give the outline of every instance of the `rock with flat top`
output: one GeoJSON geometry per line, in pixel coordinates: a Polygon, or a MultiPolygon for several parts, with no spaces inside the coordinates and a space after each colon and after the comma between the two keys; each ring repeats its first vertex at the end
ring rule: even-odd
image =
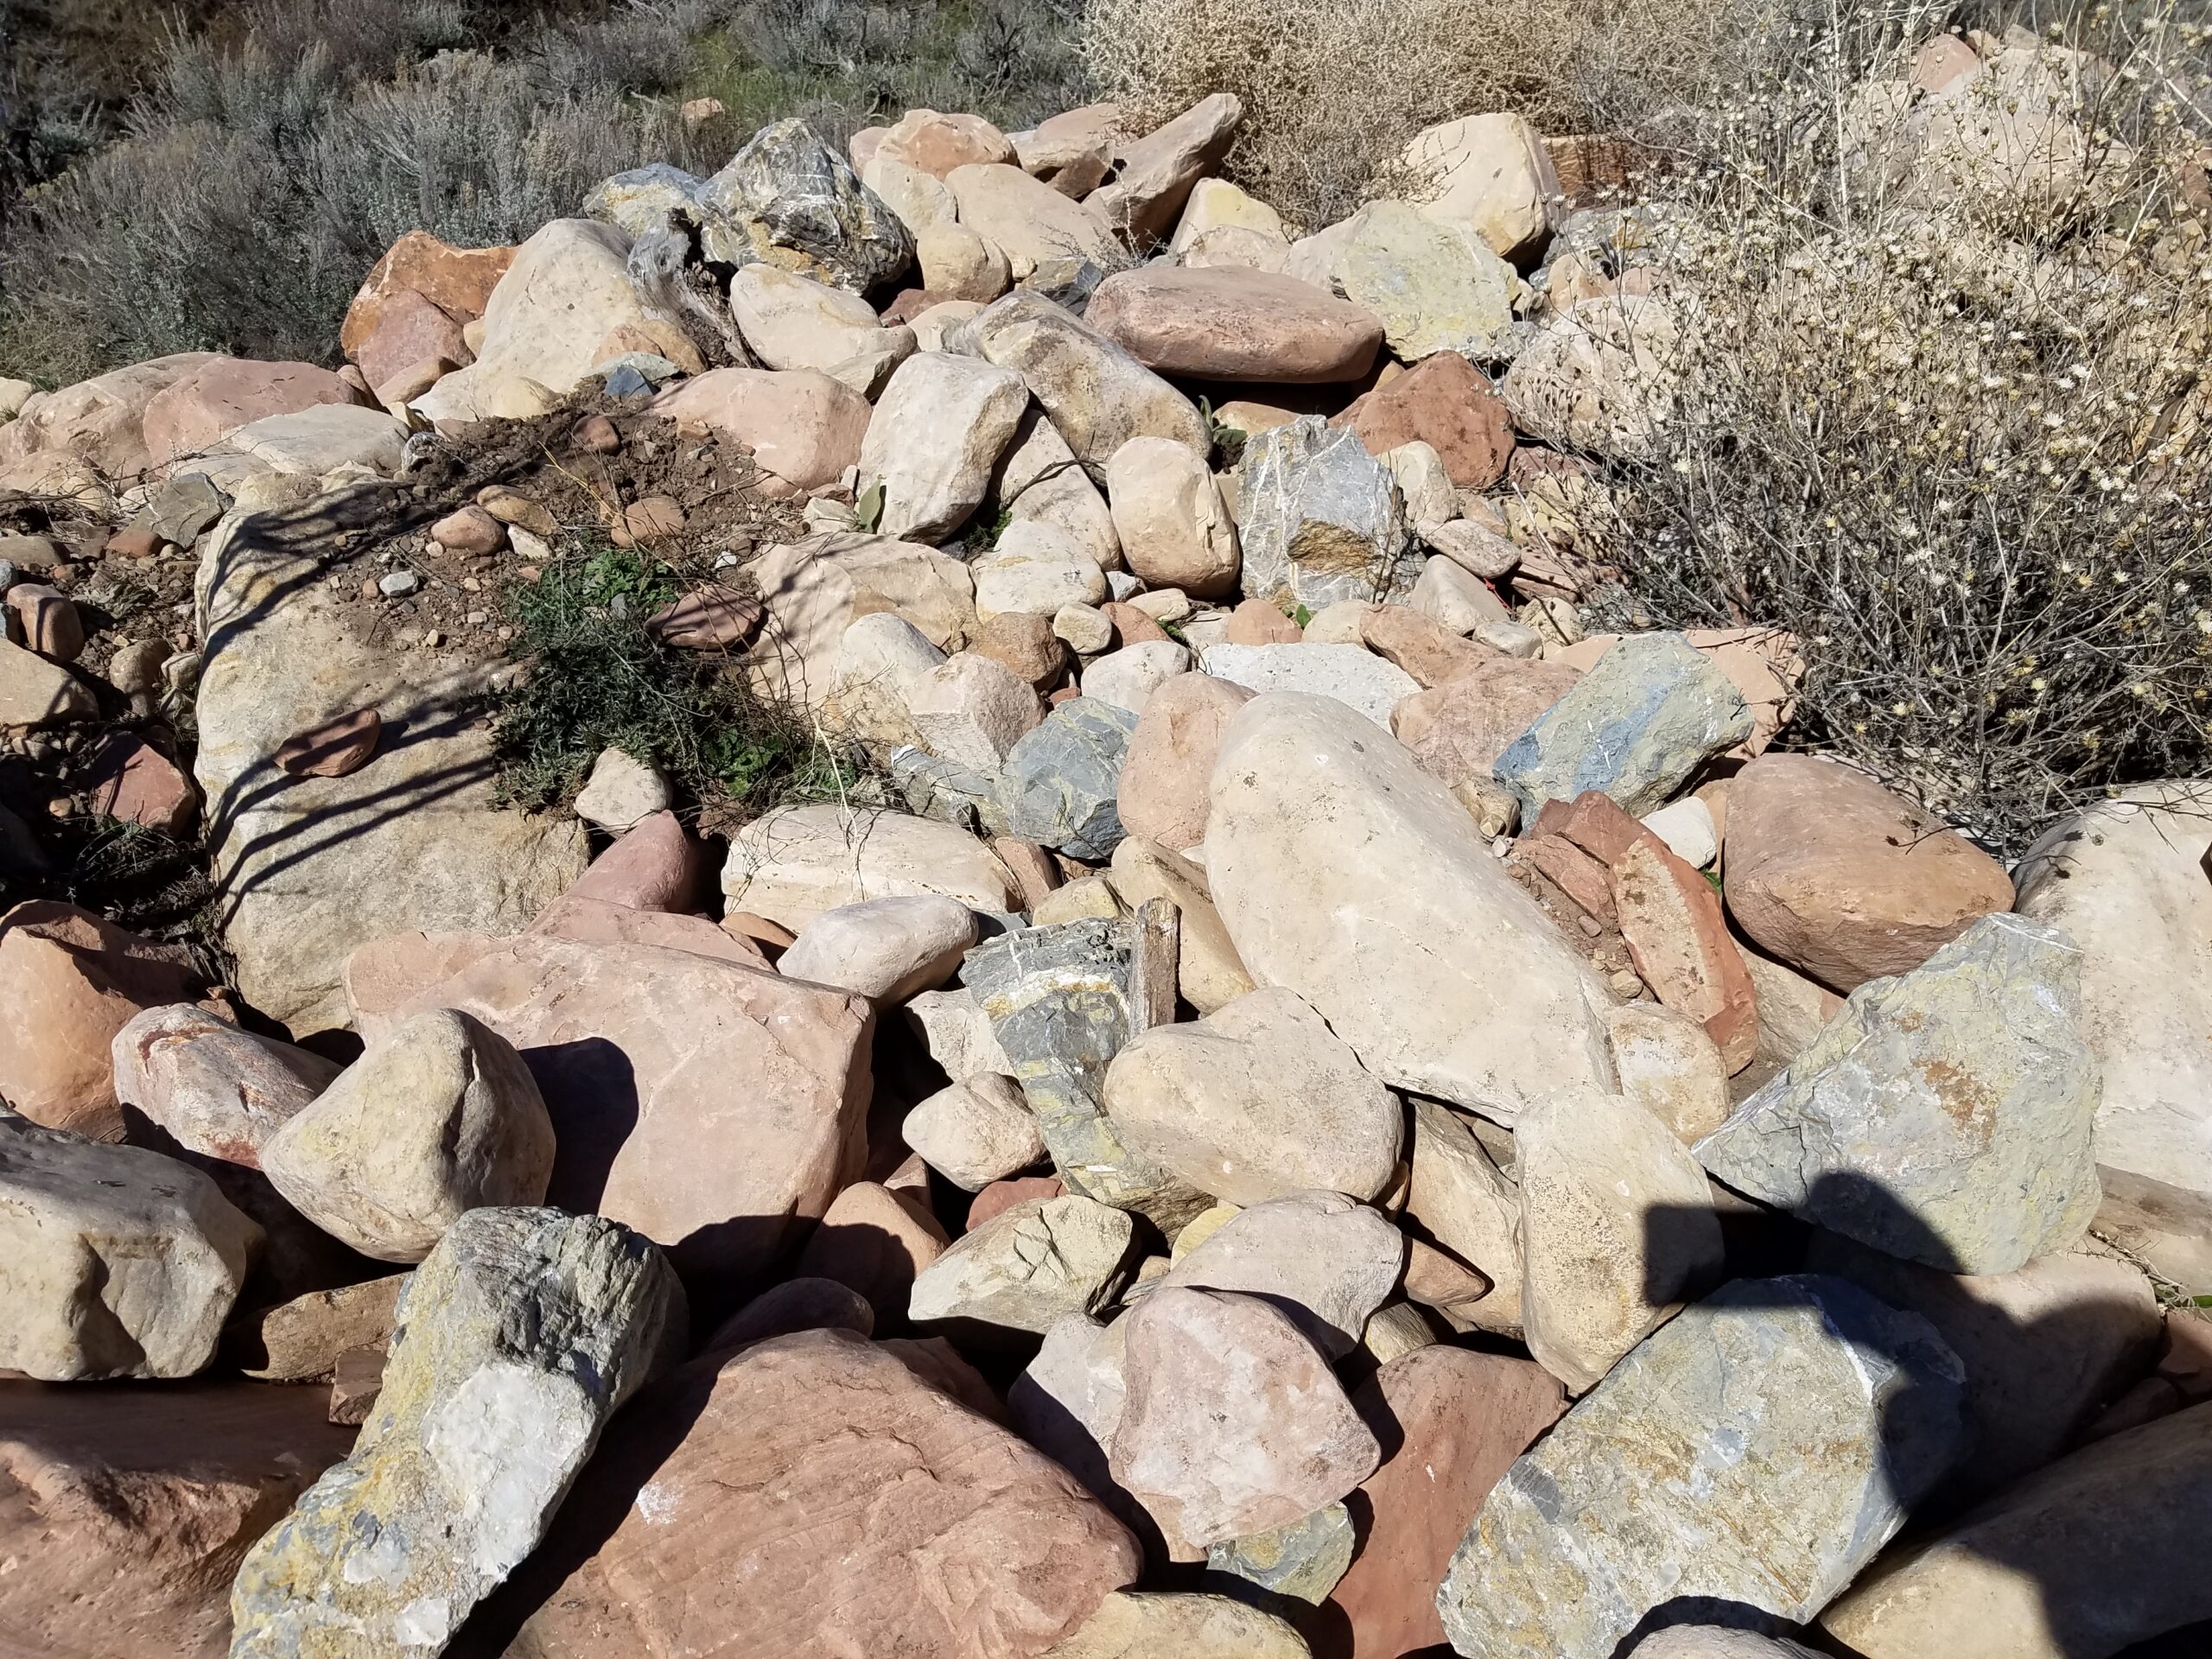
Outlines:
{"type": "Polygon", "coordinates": [[[1495,353],[1512,326],[1513,270],[1475,235],[1439,222],[1402,201],[1381,200],[1363,208],[1333,260],[1333,276],[1347,299],[1379,318],[1393,353],[1412,363],[1440,353],[1456,353],[1478,358],[1495,353]]]}
{"type": "Polygon", "coordinates": [[[1560,189],[1558,173],[1541,139],[1526,118],[1510,111],[1474,115],[1425,129],[1408,144],[1402,158],[1407,175],[1416,181],[1411,198],[1431,217],[1447,225],[1468,225],[1497,255],[1510,261],[1536,253],[1551,231],[1560,189]]]}
{"type": "Polygon", "coordinates": [[[1257,694],[1290,693],[1331,700],[1358,713],[1375,726],[1387,732],[1395,706],[1421,690],[1418,680],[1383,657],[1356,645],[1300,643],[1256,645],[1218,645],[1205,649],[1201,660],[1206,674],[1257,694]]]}
{"type": "Polygon", "coordinates": [[[1410,1169],[1405,1215],[1408,1231],[1491,1280],[1492,1290],[1465,1313],[1481,1328],[1518,1337],[1522,1330],[1522,1287],[1524,1270],[1519,1193],[1460,1116],[1436,1102],[1416,1099],[1411,1103],[1410,1169]]]}
{"type": "Polygon", "coordinates": [[[1079,697],[1059,703],[1044,721],[1021,738],[1007,755],[1001,776],[1001,799],[1010,834],[1076,857],[1102,861],[1110,857],[1124,832],[1116,810],[1120,776],[1139,717],[1135,712],[1096,698],[1079,697]]]}
{"type": "Polygon", "coordinates": [[[1020,890],[1011,874],[984,844],[951,825],[908,816],[828,803],[776,808],[734,836],[721,883],[730,908],[748,911],[798,930],[827,910],[874,899],[934,893],[957,899],[972,909],[1002,912],[1020,907],[1020,890]]]}
{"type": "Polygon", "coordinates": [[[1214,92],[1142,138],[1124,145],[1118,153],[1114,179],[1086,198],[1085,204],[1135,245],[1163,239],[1175,223],[1195,182],[1224,158],[1244,114],[1243,102],[1232,94],[1214,92]]]}
{"type": "Polygon", "coordinates": [[[1094,259],[1110,256],[1114,243],[1109,228],[1098,213],[1006,162],[974,162],[953,168],[943,180],[956,201],[959,223],[1004,252],[1011,275],[1018,283],[1053,261],[1072,257],[1094,259]]]}
{"type": "Polygon", "coordinates": [[[1209,782],[1223,730],[1230,716],[1253,696],[1249,690],[1204,672],[1180,675],[1160,686],[1147,702],[1132,736],[1117,787],[1117,809],[1126,832],[1179,852],[1205,840],[1209,804],[1209,782]]]}
{"type": "Polygon", "coordinates": [[[1210,1571],[1241,1579],[1268,1593],[1318,1605],[1332,1592],[1349,1567],[1357,1542],[1355,1525],[1345,1505],[1338,1501],[1269,1531],[1211,1545],[1207,1558],[1210,1571]]]}
{"type": "Polygon", "coordinates": [[[1218,597],[1235,590],[1240,563],[1236,525],[1202,454],[1174,439],[1138,436],[1122,446],[1108,461],[1105,478],[1116,534],[1131,571],[1154,586],[1176,588],[1198,597],[1218,597]]]}
{"type": "Polygon", "coordinates": [[[1230,1216],[1176,1261],[1160,1283],[1255,1295],[1287,1315],[1319,1351],[1339,1359],[1355,1349],[1369,1318],[1388,1300],[1405,1268],[1404,1239],[1379,1212],[1336,1192],[1306,1191],[1269,1199],[1230,1216]]]}
{"type": "Polygon", "coordinates": [[[1149,368],[1171,375],[1261,384],[1317,384],[1358,380],[1368,372],[1382,344],[1382,325],[1363,308],[1294,277],[1231,265],[1204,269],[1147,266],[1111,275],[1100,284],[1085,312],[1087,323],[1124,346],[1149,368]]]}

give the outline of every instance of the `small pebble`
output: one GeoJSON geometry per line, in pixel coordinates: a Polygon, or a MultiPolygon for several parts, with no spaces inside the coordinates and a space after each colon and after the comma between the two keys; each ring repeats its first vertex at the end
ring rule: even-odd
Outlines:
{"type": "Polygon", "coordinates": [[[412,571],[401,570],[391,573],[380,579],[376,585],[378,591],[387,597],[402,597],[416,593],[421,587],[421,577],[412,571]]]}

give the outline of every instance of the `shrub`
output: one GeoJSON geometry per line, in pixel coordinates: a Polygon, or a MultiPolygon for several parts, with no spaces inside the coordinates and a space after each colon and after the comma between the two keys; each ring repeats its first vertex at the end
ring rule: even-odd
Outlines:
{"type": "Polygon", "coordinates": [[[2060,30],[2090,57],[2012,55],[1974,124],[2058,118],[2064,129],[2012,130],[2009,155],[1936,166],[1916,138],[1937,115],[1874,115],[1919,34],[1895,20],[1821,42],[1790,78],[1713,120],[1709,150],[1668,182],[1680,239],[1662,251],[1662,300],[1678,326],[1669,374],[1675,410],[1648,460],[1614,462],[1611,540],[1629,592],[1618,607],[1669,625],[1777,623],[1798,635],[1808,666],[1800,715],[1802,741],[1841,753],[1993,842],[2015,849],[2088,793],[2150,778],[2201,775],[2212,761],[2212,274],[2201,180],[2202,137],[2174,89],[2204,83],[2206,37],[2155,7],[2074,11],[2060,30]]]}

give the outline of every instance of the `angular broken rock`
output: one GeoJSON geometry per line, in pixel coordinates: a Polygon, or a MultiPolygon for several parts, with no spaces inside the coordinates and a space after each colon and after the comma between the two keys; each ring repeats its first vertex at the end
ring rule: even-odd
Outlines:
{"type": "Polygon", "coordinates": [[[315,1653],[441,1651],[478,1601],[530,1554],[616,1409],[680,1353],[686,1323],[684,1295],[673,1271],[650,1243],[617,1224],[544,1209],[475,1209],[454,1224],[409,1281],[380,1393],[350,1457],[322,1477],[247,1556],[232,1591],[233,1659],[296,1659],[315,1653]]]}
{"type": "Polygon", "coordinates": [[[1010,835],[1079,858],[1102,861],[1109,858],[1124,834],[1116,809],[1120,777],[1139,718],[1135,712],[1090,697],[1077,697],[1060,703],[1008,752],[1001,777],[1001,798],[1010,835]]]}
{"type": "Polygon", "coordinates": [[[1491,1279],[1494,1288],[1471,1309],[1462,1309],[1480,1328],[1516,1337],[1521,1334],[1523,1266],[1519,1194],[1460,1116],[1435,1101],[1412,1100],[1410,1173],[1405,1215],[1413,1236],[1427,1241],[1491,1279]]]}
{"type": "Polygon", "coordinates": [[[1388,731],[1393,709],[1420,691],[1420,682],[1387,658],[1356,644],[1299,642],[1247,645],[1226,643],[1207,647],[1201,657],[1205,674],[1256,693],[1287,692],[1327,698],[1358,711],[1376,727],[1388,731]]]}
{"type": "Polygon", "coordinates": [[[118,1100],[138,1109],[187,1149],[251,1168],[259,1167],[259,1147],[340,1075],[340,1067],[305,1050],[249,1033],[190,1004],[175,1004],[139,1014],[117,1033],[111,1048],[118,1100]]]}
{"type": "Polygon", "coordinates": [[[543,1200],[555,1162],[555,1131],[537,1084],[513,1045],[467,1014],[444,1007],[414,1016],[384,1033],[312,1103],[288,1121],[263,1147],[262,1166],[281,1194],[325,1231],[377,1260],[419,1262],[462,1213],[484,1205],[529,1205],[543,1200]]]}
{"type": "Polygon", "coordinates": [[[1128,1316],[1126,1397],[1111,1446],[1112,1474],[1156,1519],[1171,1549],[1186,1551],[1280,1527],[1344,1497],[1375,1471],[1382,1455],[1375,1437],[1352,1408],[1326,1362],[1287,1316],[1257,1298],[1179,1287],[1157,1287],[1128,1316]]]}
{"type": "Polygon", "coordinates": [[[209,1178],[157,1152],[92,1141],[0,1111],[0,1366],[50,1382],[116,1377],[183,1377],[206,1368],[264,1236],[260,1229],[225,1199],[209,1178]]]}
{"type": "Polygon", "coordinates": [[[1302,416],[1250,441],[1239,470],[1236,519],[1243,562],[1241,587],[1247,596],[1303,605],[1315,613],[1341,600],[1380,600],[1388,589],[1408,540],[1397,487],[1389,469],[1367,452],[1355,431],[1330,428],[1319,416],[1302,416]]]}
{"type": "Polygon", "coordinates": [[[1853,1580],[1957,1455],[1961,1445],[1960,1364],[1923,1319],[1894,1312],[1840,1279],[1805,1275],[1733,1282],[1685,1312],[1637,1348],[1492,1489],[1454,1555],[1436,1600],[1446,1635],[1459,1654],[1487,1656],[1535,1652],[1561,1659],[1611,1659],[1650,1611],[1684,1598],[1732,1603],[1802,1624],[1853,1580]]]}
{"type": "Polygon", "coordinates": [[[1138,1577],[1142,1556],[1128,1534],[1056,1464],[911,1370],[894,1350],[840,1331],[810,1331],[760,1343],[734,1356],[703,1356],[651,1390],[611,1431],[528,1576],[519,1607],[536,1609],[509,1652],[517,1659],[567,1659],[599,1653],[707,1659],[732,1656],[925,1654],[948,1659],[1032,1659],[1079,1628],[1109,1591],[1138,1577]]]}
{"type": "Polygon", "coordinates": [[[1074,1193],[1014,1205],[955,1242],[916,1278],[906,1312],[916,1323],[948,1320],[1041,1335],[1068,1313],[1095,1312],[1116,1288],[1134,1239],[1134,1225],[1128,1213],[1074,1193]]]}
{"type": "Polygon", "coordinates": [[[1610,651],[1498,757],[1494,772],[1522,799],[1524,822],[1531,822],[1548,800],[1572,800],[1586,790],[1603,791],[1631,816],[1639,817],[1664,804],[1699,765],[1750,736],[1752,715],[1741,693],[1721,671],[1677,633],[1634,635],[1610,651]]]}
{"type": "Polygon", "coordinates": [[[1732,1187],[1887,1253],[1955,1273],[2005,1274],[2079,1238],[2098,1208],[2099,1192],[2090,1138],[2100,1097],[2100,1069],[2082,1033],[2079,951],[2059,927],[2008,914],[1986,917],[1910,974],[1864,984],[1801,1055],[1695,1149],[1706,1169],[1732,1187]]]}
{"type": "Polygon", "coordinates": [[[1325,698],[1274,692],[1249,702],[1229,722],[1213,772],[1206,865],[1215,901],[1245,967],[1257,982],[1294,989],[1383,1083],[1448,1100],[1509,1125],[1523,1105],[1560,1087],[1609,1080],[1602,1015],[1611,999],[1592,969],[1493,857],[1465,809],[1406,752],[1350,707],[1325,698]]]}
{"type": "Polygon", "coordinates": [[[1567,1090],[1522,1113],[1516,1126],[1522,1255],[1522,1321],[1529,1349],[1541,1364],[1578,1394],[1588,1390],[1625,1354],[1669,1316],[1678,1299],[1716,1277],[1722,1260],[1722,1236],[1703,1171],[1669,1128],[1630,1098],[1586,1090],[1567,1090]]]}
{"type": "Polygon", "coordinates": [[[1203,1015],[1210,1015],[1255,988],[1214,906],[1203,870],[1195,862],[1153,842],[1130,836],[1116,850],[1109,880],[1116,896],[1133,911],[1154,899],[1163,899],[1177,911],[1179,923],[1178,988],[1180,995],[1203,1015]]]}
{"type": "Polygon", "coordinates": [[[395,1274],[302,1295],[255,1314],[251,1323],[257,1348],[245,1368],[249,1376],[265,1381],[290,1382],[327,1379],[341,1356],[358,1348],[387,1346],[395,1327],[397,1303],[409,1275],[395,1274]]]}
{"type": "Polygon", "coordinates": [[[1168,233],[1196,181],[1222,160],[1243,117],[1243,102],[1233,94],[1218,92],[1202,99],[1142,138],[1124,145],[1118,152],[1114,179],[1088,197],[1085,204],[1136,245],[1160,240],[1168,233]]]}
{"type": "Polygon", "coordinates": [[[1647,832],[1611,861],[1612,895],[1623,938],[1637,973],[1665,1007],[1697,1020],[1716,1046],[1730,1075],[1748,1066],[1758,1052],[1759,1033],[1756,991],[1738,946],[1727,930],[1719,896],[1700,873],[1647,832]]]}
{"type": "Polygon", "coordinates": [[[1243,1580],[1268,1592],[1317,1605],[1330,1595],[1351,1564],[1356,1543],[1356,1527],[1345,1505],[1338,1501],[1269,1531],[1211,1545],[1206,1556],[1210,1571],[1243,1580]]]}
{"type": "Polygon", "coordinates": [[[902,1139],[931,1167],[963,1189],[973,1192],[1027,1168],[1046,1157],[1046,1146],[1020,1086],[1013,1077],[985,1071],[955,1083],[923,1100],[907,1115],[901,1126],[902,1139]]]}
{"type": "Polygon", "coordinates": [[[1370,1317],[1389,1298],[1405,1268],[1406,1241],[1381,1213],[1332,1192],[1305,1192],[1276,1198],[1232,1215],[1175,1262],[1160,1281],[1160,1287],[1184,1286],[1251,1295],[1284,1313],[1316,1347],[1334,1360],[1355,1349],[1370,1317]]]}
{"type": "Polygon", "coordinates": [[[734,267],[761,261],[860,294],[895,279],[912,264],[912,236],[885,202],[863,186],[846,160],[829,149],[803,119],[786,119],[763,128],[698,191],[702,246],[709,259],[734,267]]]}
{"type": "Polygon", "coordinates": [[[1494,351],[1512,325],[1513,270],[1478,238],[1440,222],[1402,201],[1372,202],[1357,215],[1333,262],[1332,275],[1346,297],[1379,318],[1393,353],[1410,363],[1447,351],[1479,358],[1494,351]]]}
{"type": "Polygon", "coordinates": [[[1381,1192],[1395,1176],[1402,1113],[1396,1099],[1296,994],[1277,988],[1242,996],[1199,1022],[1157,1027],[1135,1038],[1115,1058],[1106,1073],[1104,1107],[1128,1144],[1212,1197],[1242,1206],[1316,1187],[1366,1200],[1381,1192]]]}
{"type": "Polygon", "coordinates": [[[974,912],[957,900],[934,894],[872,900],[823,912],[805,926],[777,963],[785,977],[838,987],[882,1002],[898,1003],[919,992],[942,985],[957,971],[962,954],[976,941],[977,924],[974,912]]]}
{"type": "Polygon", "coordinates": [[[1225,1596],[1188,1592],[1115,1591],[1078,1630],[1046,1652],[1043,1659],[1148,1659],[1172,1655],[1176,1659],[1310,1659],[1311,1649],[1293,1624],[1275,1615],[1225,1596]]]}
{"type": "Polygon", "coordinates": [[[1718,1128],[1731,1114],[1727,1071],[1718,1049],[1700,1022],[1656,1002],[1637,1001],[1616,1007],[1607,1016],[1613,1058],[1622,1092],[1656,1116],[1688,1147],[1718,1128]]]}
{"type": "Polygon", "coordinates": [[[957,530],[982,502],[995,467],[1014,437],[1017,424],[1029,403],[1029,392],[1020,374],[976,359],[941,353],[919,353],[894,371],[876,404],[860,458],[861,490],[881,486],[883,494],[879,527],[881,533],[935,542],[957,530]]]}

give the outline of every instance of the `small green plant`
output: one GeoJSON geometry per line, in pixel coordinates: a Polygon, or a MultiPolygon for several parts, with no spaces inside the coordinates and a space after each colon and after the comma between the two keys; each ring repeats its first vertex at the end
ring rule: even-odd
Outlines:
{"type": "Polygon", "coordinates": [[[518,632],[512,649],[528,665],[497,711],[494,729],[503,763],[502,793],[517,804],[537,809],[571,801],[601,751],[613,747],[653,764],[706,810],[735,809],[747,817],[785,799],[833,794],[848,783],[840,760],[793,711],[761,700],[734,662],[716,654],[671,649],[652,636],[647,620],[685,587],[678,573],[639,550],[592,542],[547,566],[536,583],[517,583],[506,595],[507,613],[518,632]]]}
{"type": "Polygon", "coordinates": [[[864,532],[873,533],[880,521],[885,502],[885,493],[883,483],[878,480],[861,493],[855,506],[855,523],[857,529],[864,532]]]}

